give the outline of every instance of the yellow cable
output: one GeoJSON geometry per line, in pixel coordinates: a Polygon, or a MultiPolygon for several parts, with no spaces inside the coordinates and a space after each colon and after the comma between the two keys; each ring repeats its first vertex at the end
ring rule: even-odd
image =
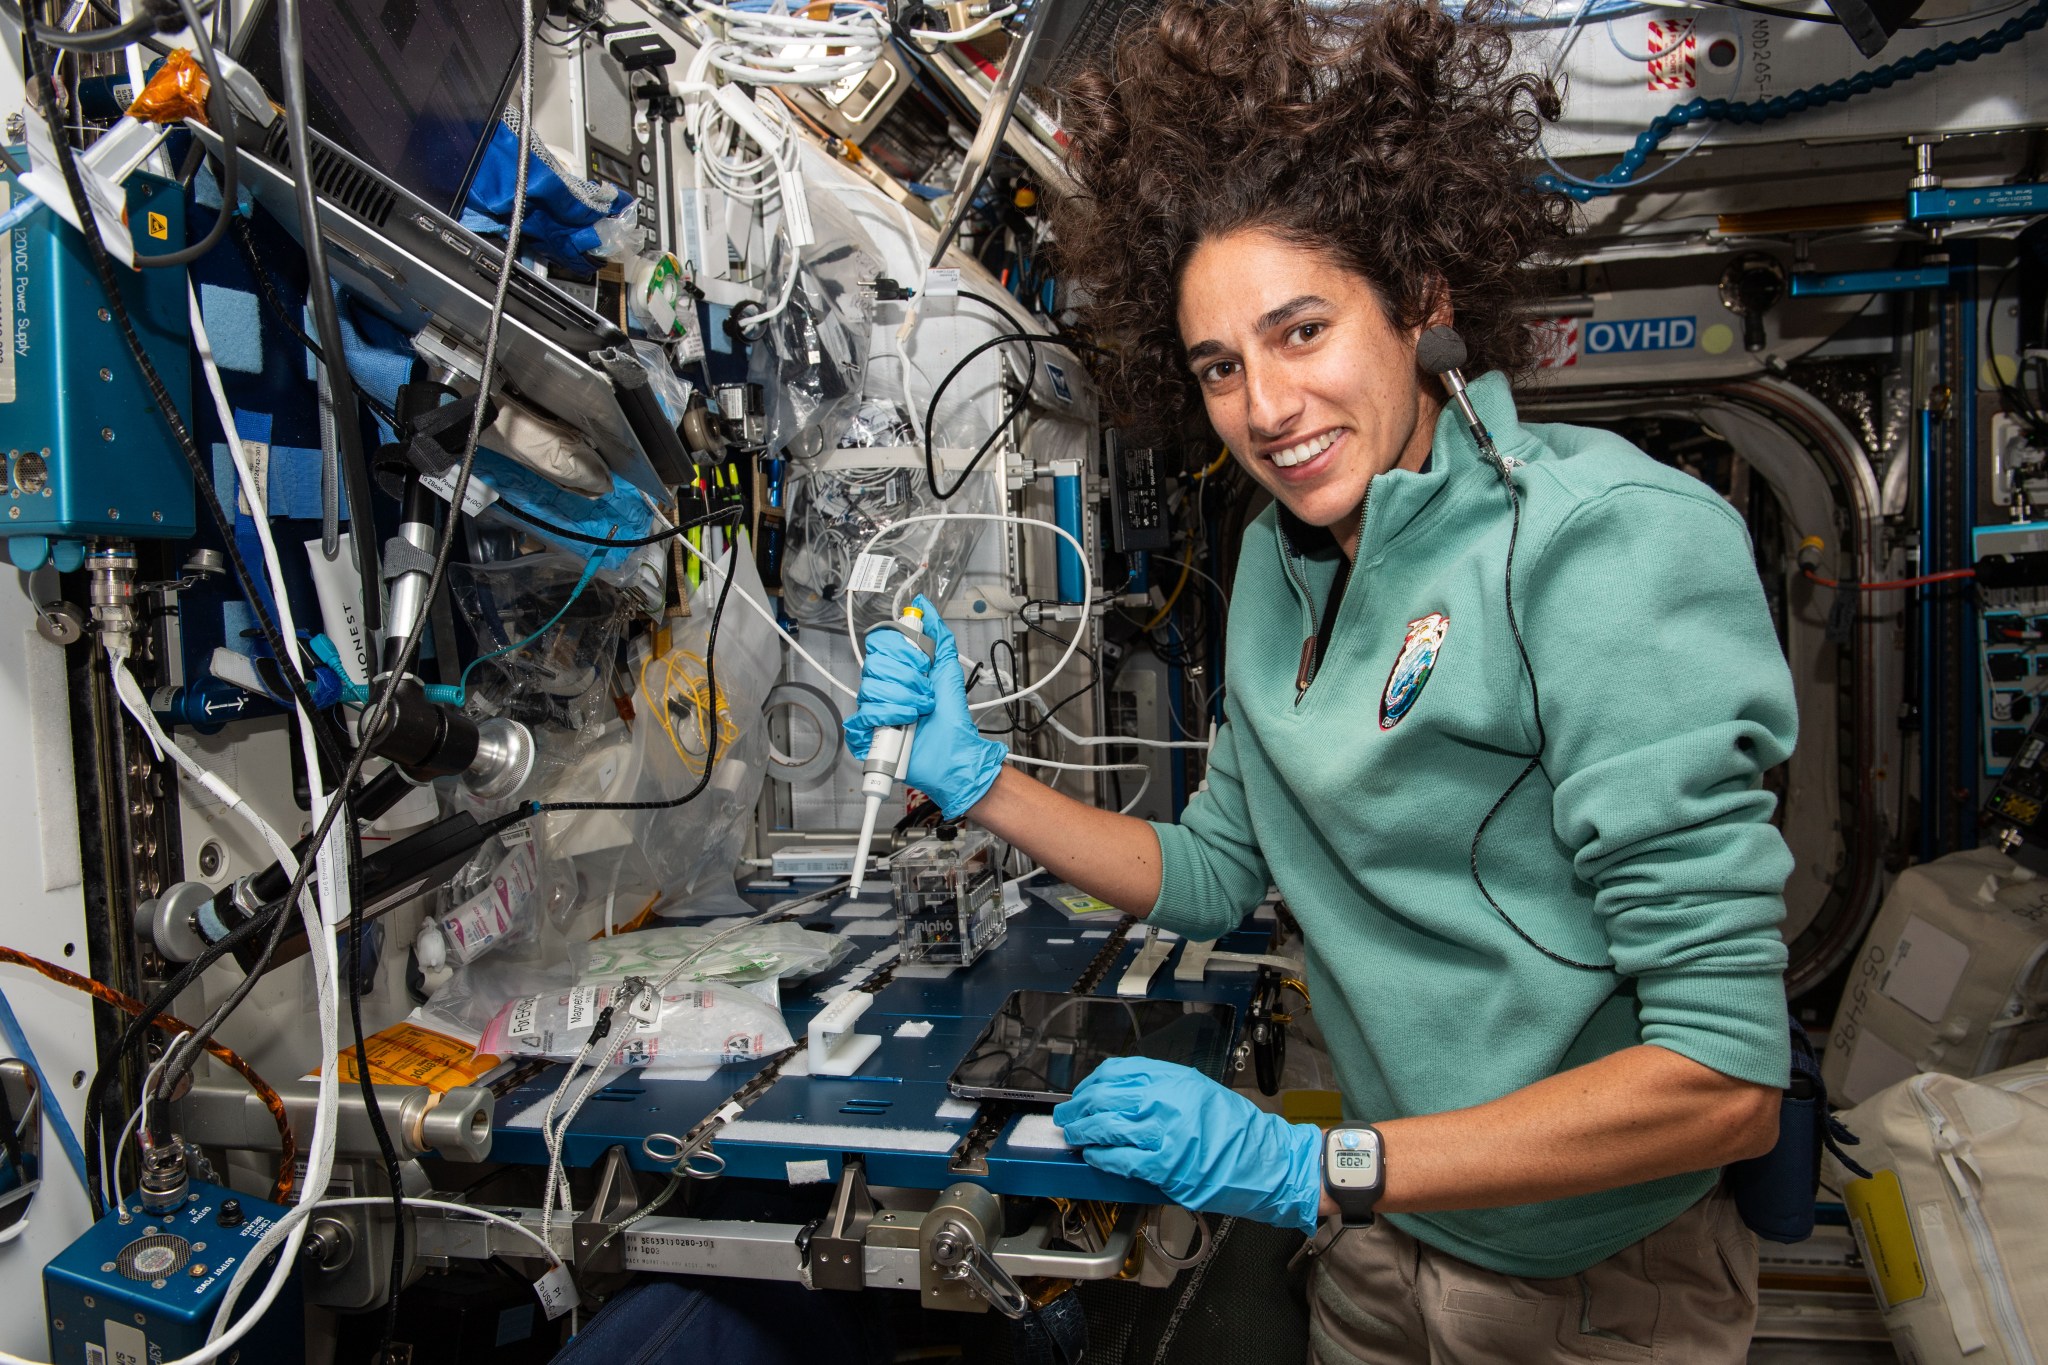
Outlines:
{"type": "Polygon", "coordinates": [[[1215,474],[1230,459],[1230,452],[1226,444],[1215,461],[1208,466],[1196,476],[1198,480],[1207,478],[1215,474]]]}
{"type": "Polygon", "coordinates": [[[701,674],[693,677],[680,666],[684,660],[702,665],[703,659],[687,651],[678,650],[657,656],[651,652],[641,665],[638,683],[640,693],[647,702],[686,771],[695,776],[703,772],[703,756],[709,746],[708,716],[716,716],[720,748],[727,748],[737,737],[737,728],[731,717],[724,690],[720,688],[715,701],[701,674]],[[699,751],[693,754],[678,735],[669,703],[680,694],[688,699],[696,720],[699,751]],[[666,672],[659,694],[649,686],[647,672],[659,658],[666,672]]]}
{"type": "Polygon", "coordinates": [[[1181,561],[1181,574],[1172,592],[1166,597],[1160,610],[1143,628],[1148,633],[1159,626],[1167,618],[1190,578],[1195,547],[1191,544],[1185,556],[1181,561]]]}

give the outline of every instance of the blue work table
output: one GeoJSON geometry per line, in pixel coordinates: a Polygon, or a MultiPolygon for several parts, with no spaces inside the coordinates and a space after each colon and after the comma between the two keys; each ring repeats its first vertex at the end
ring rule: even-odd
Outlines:
{"type": "MultiPolygon", "coordinates": [[[[1027,908],[1009,918],[1007,937],[971,966],[940,975],[919,964],[901,964],[855,1027],[882,1040],[876,1052],[850,1078],[802,1075],[808,1054],[800,1051],[778,1079],[711,1145],[731,1176],[778,1181],[838,1179],[846,1153],[860,1155],[870,1184],[937,1190],[965,1179],[1000,1194],[1141,1203],[1160,1201],[1153,1187],[1096,1171],[1069,1148],[1013,1142],[1042,1108],[1016,1106],[975,1170],[956,1169],[952,1158],[980,1117],[980,1105],[951,1097],[946,1082],[990,1018],[1016,989],[1067,992],[1115,937],[1117,954],[1093,992],[1109,997],[1138,950],[1143,927],[1125,940],[1111,912],[1073,919],[1037,895],[1027,895],[1027,908]]],[[[654,1133],[682,1136],[764,1069],[763,1062],[724,1066],[703,1080],[654,1078],[630,1072],[593,1096],[569,1130],[564,1156],[570,1168],[593,1166],[610,1147],[622,1146],[634,1167],[660,1173],[668,1168],[642,1151],[642,1139],[654,1133]]],[[[557,1065],[498,1099],[491,1159],[543,1165],[547,1158],[538,1127],[517,1125],[518,1117],[548,1103],[564,1070],[557,1065]]],[[[1202,983],[1175,982],[1171,974],[1185,943],[1179,941],[1153,976],[1147,998],[1223,1002],[1236,1006],[1239,1042],[1257,979],[1255,971],[1211,967],[1202,983]]],[[[785,996],[782,1007],[792,1037],[801,1039],[821,1004],[816,992],[873,974],[862,965],[897,939],[863,934],[841,966],[785,996]]],[[[1268,952],[1271,923],[1251,920],[1216,945],[1226,951],[1268,952]]],[[[845,902],[836,897],[803,912],[796,923],[844,933],[851,920],[833,915],[845,902]]]]}

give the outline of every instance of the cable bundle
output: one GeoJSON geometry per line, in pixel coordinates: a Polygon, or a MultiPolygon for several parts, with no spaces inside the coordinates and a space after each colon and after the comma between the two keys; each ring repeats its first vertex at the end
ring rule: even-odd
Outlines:
{"type": "Polygon", "coordinates": [[[730,78],[750,84],[822,88],[858,79],[881,60],[891,34],[885,8],[868,0],[840,0],[824,18],[800,17],[781,10],[700,3],[691,6],[692,13],[704,22],[714,38],[702,49],[711,66],[730,78]]]}

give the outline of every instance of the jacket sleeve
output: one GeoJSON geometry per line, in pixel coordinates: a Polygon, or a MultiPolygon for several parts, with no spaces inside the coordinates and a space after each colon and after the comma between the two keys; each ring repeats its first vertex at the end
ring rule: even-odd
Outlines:
{"type": "Polygon", "coordinates": [[[1254,833],[1240,775],[1235,739],[1243,726],[1226,701],[1226,723],[1220,727],[1208,755],[1205,787],[1187,802],[1180,823],[1153,822],[1162,854],[1162,886],[1147,922],[1197,940],[1215,939],[1235,928],[1264,895],[1269,885],[1268,869],[1254,833]]]}
{"type": "Polygon", "coordinates": [[[1733,1077],[1782,1087],[1789,1065],[1784,992],[1783,890],[1793,859],[1771,819],[1776,798],[1762,787],[1762,774],[1789,757],[1797,735],[1793,688],[1740,521],[1718,501],[1650,485],[1622,485],[1580,504],[1535,555],[1516,604],[1539,688],[1545,769],[1554,785],[1553,828],[1573,854],[1576,874],[1590,886],[1615,969],[1636,983],[1642,1038],[1733,1077]]]}

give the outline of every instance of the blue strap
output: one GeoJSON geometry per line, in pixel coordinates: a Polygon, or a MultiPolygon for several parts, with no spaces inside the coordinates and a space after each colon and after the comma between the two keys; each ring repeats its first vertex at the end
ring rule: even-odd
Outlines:
{"type": "Polygon", "coordinates": [[[57,1099],[57,1093],[46,1076],[4,992],[0,989],[0,1037],[18,1058],[26,1062],[40,1086],[41,1111],[46,1115],[59,1143],[72,1163],[82,1190],[88,1187],[85,1158],[82,1147],[57,1099]]]}

